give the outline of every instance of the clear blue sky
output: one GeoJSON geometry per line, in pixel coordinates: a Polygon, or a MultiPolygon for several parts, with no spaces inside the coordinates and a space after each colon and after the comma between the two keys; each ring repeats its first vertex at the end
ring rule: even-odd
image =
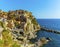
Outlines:
{"type": "Polygon", "coordinates": [[[60,18],[60,0],[0,0],[0,9],[1,9],[5,11],[13,10],[17,10],[21,9],[31,11],[36,18],[46,18],[44,19],[49,18],[60,18]]]}

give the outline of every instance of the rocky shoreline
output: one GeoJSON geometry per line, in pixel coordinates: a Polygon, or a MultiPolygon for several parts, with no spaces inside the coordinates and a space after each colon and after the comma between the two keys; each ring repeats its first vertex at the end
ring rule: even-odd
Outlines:
{"type": "MultiPolygon", "coordinates": [[[[45,38],[45,37],[40,38],[39,40],[37,40],[37,42],[33,43],[30,40],[33,39],[37,37],[36,33],[38,32],[39,30],[46,30],[46,31],[50,31],[51,32],[51,31],[44,28],[41,28],[41,26],[37,23],[36,19],[33,16],[32,13],[25,10],[15,10],[15,11],[4,12],[4,11],[0,10],[0,41],[2,41],[0,42],[1,44],[0,44],[1,47],[40,47],[43,46],[44,44],[47,44],[50,41],[50,38],[45,38]],[[2,43],[1,42],[2,42],[2,43]]],[[[55,31],[55,32],[57,32],[55,31]]]]}

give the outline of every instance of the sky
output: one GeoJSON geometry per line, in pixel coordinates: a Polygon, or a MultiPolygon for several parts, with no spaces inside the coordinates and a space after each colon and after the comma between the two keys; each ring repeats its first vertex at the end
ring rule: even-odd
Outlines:
{"type": "Polygon", "coordinates": [[[0,0],[0,9],[4,11],[14,10],[18,10],[21,9],[31,11],[35,18],[40,19],[60,19],[60,0],[0,0]]]}

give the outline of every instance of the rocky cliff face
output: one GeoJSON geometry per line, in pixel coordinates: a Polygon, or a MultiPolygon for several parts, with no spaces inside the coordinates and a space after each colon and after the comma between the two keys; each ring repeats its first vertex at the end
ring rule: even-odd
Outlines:
{"type": "MultiPolygon", "coordinates": [[[[36,43],[32,44],[30,41],[30,39],[35,38],[37,37],[36,33],[39,29],[40,31],[40,26],[37,22],[35,18],[33,17],[32,13],[24,10],[18,10],[6,12],[0,10],[0,42],[1,40],[0,45],[2,47],[36,47],[36,44],[35,46],[36,43]]],[[[46,41],[45,38],[44,40],[46,41]]],[[[43,45],[42,43],[41,45],[43,45]]],[[[41,40],[41,42],[42,42],[42,41],[41,40]]],[[[38,45],[38,47],[39,47],[39,46],[38,45]]]]}

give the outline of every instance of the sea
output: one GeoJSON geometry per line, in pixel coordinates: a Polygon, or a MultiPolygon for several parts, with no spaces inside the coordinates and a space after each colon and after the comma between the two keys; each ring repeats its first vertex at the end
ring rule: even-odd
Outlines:
{"type": "MultiPolygon", "coordinates": [[[[48,44],[44,45],[44,47],[60,47],[60,34],[57,34],[49,32],[43,31],[39,31],[37,34],[38,37],[36,38],[47,37],[48,37],[52,39],[49,43],[48,41],[48,44]]],[[[50,29],[60,31],[60,19],[37,19],[37,22],[43,27],[47,27],[45,28],[50,29]]]]}

